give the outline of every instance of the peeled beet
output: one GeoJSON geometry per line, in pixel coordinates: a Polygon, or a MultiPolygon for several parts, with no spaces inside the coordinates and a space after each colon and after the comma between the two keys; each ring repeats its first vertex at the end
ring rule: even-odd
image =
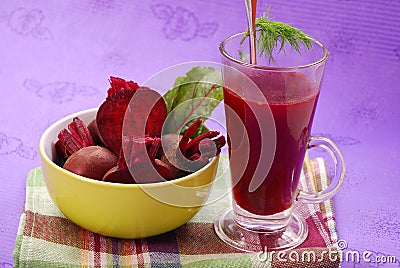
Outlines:
{"type": "Polygon", "coordinates": [[[103,176],[113,167],[117,165],[118,160],[118,156],[108,149],[100,146],[89,146],[81,149],[72,154],[67,160],[64,165],[63,168],[76,174],[89,178],[97,180],[102,180],[103,176]]]}

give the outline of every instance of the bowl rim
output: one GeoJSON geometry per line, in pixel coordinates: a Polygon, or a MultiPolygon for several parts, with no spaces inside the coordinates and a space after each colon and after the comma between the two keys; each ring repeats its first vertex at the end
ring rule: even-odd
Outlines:
{"type": "MultiPolygon", "coordinates": [[[[53,129],[72,120],[75,117],[85,114],[97,111],[99,108],[90,108],[62,117],[64,118],[59,119],[50,125],[42,134],[39,141],[39,150],[42,160],[58,171],[70,176],[71,177],[82,182],[92,184],[99,186],[105,186],[113,188],[133,189],[142,188],[156,188],[165,186],[173,184],[174,185],[190,180],[197,176],[212,165],[216,161],[218,160],[219,156],[215,157],[205,166],[195,172],[190,174],[183,177],[172,180],[168,180],[160,182],[147,183],[135,184],[129,184],[110,182],[106,182],[88,178],[74,173],[64,169],[56,164],[47,154],[45,151],[45,141],[48,137],[49,133],[53,131],[53,129]]],[[[198,186],[188,186],[191,187],[200,187],[198,186]]]]}

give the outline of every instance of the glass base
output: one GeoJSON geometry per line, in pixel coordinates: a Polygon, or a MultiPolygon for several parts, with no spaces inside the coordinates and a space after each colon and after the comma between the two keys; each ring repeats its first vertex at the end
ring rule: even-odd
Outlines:
{"type": "Polygon", "coordinates": [[[233,210],[230,208],[222,213],[219,219],[214,222],[214,228],[219,238],[229,245],[237,249],[248,252],[253,252],[286,250],[294,248],[298,246],[304,242],[308,235],[308,227],[306,222],[300,215],[295,212],[292,212],[289,223],[288,223],[287,227],[280,232],[259,232],[246,229],[240,226],[235,222],[233,210]]]}

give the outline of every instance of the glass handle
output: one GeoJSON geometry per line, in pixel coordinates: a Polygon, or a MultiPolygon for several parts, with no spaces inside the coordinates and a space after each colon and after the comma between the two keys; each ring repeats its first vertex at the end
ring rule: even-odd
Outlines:
{"type": "Polygon", "coordinates": [[[342,154],[336,145],[333,141],[325,137],[317,137],[311,137],[308,145],[308,149],[319,147],[327,151],[333,160],[334,165],[335,169],[334,175],[329,186],[325,190],[315,193],[306,192],[300,190],[296,200],[306,203],[317,203],[322,202],[332,197],[336,193],[343,183],[346,169],[344,159],[342,154]]]}

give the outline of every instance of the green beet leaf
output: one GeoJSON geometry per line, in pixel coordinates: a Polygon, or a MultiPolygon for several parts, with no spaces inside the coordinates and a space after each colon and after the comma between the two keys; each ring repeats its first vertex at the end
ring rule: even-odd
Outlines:
{"type": "MultiPolygon", "coordinates": [[[[204,123],[211,115],[212,111],[216,108],[223,98],[223,92],[221,72],[209,67],[195,67],[185,74],[187,76],[181,76],[176,79],[173,88],[166,92],[163,96],[167,106],[168,115],[163,132],[165,133],[183,133],[192,122],[201,117],[204,123]]],[[[193,135],[196,136],[209,130],[204,125],[193,135]]]]}

